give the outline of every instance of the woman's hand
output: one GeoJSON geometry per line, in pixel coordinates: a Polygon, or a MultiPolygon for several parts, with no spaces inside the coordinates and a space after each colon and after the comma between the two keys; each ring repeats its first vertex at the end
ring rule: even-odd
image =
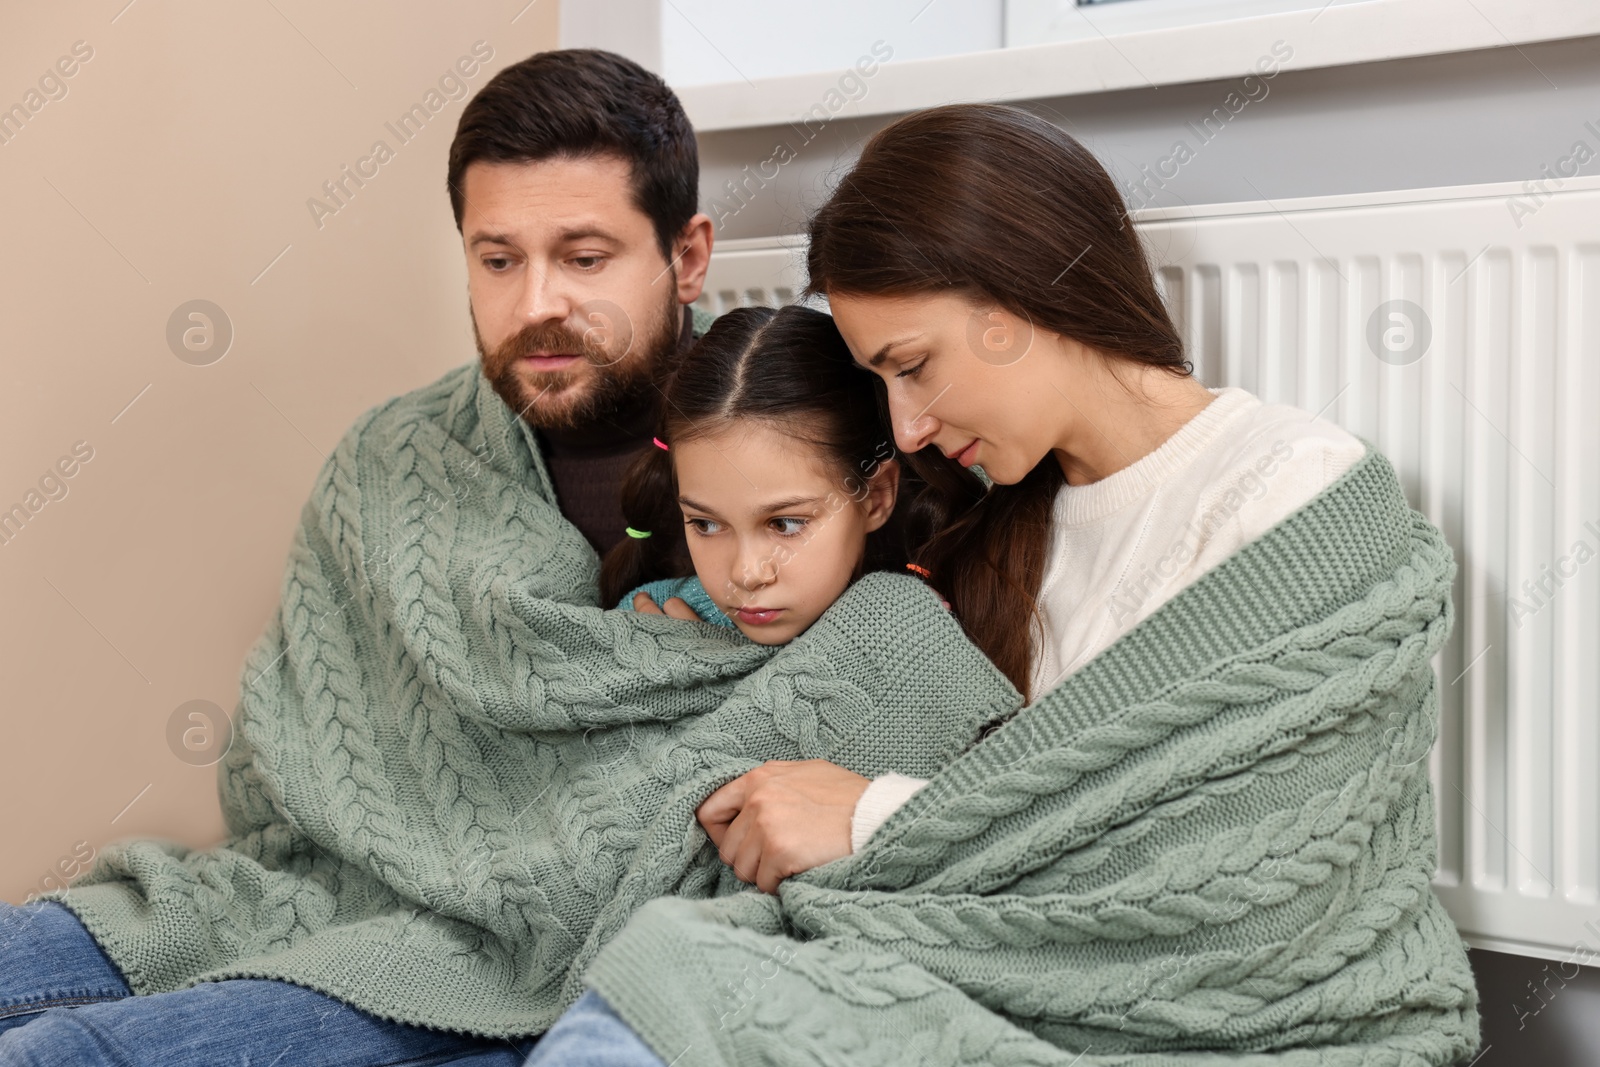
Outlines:
{"type": "Polygon", "coordinates": [[[871,780],[819,758],[805,761],[772,760],[721,787],[700,804],[695,815],[717,847],[719,856],[742,882],[752,882],[764,892],[775,893],[780,880],[851,854],[851,823],[856,804],[871,780]]]}
{"type": "Polygon", "coordinates": [[[665,603],[664,607],[657,606],[649,594],[641,590],[633,597],[633,609],[640,613],[664,614],[674,618],[690,620],[700,620],[700,618],[684,599],[676,596],[670,597],[665,603]]]}

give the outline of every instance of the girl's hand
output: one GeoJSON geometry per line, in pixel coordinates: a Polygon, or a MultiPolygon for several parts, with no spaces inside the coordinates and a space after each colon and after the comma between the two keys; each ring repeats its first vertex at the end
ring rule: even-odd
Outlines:
{"type": "Polygon", "coordinates": [[[637,612],[643,613],[664,614],[671,617],[688,620],[700,620],[700,616],[680,597],[670,597],[665,603],[664,608],[657,606],[649,594],[641,590],[633,597],[633,609],[637,612]]]}
{"type": "Polygon", "coordinates": [[[805,761],[772,760],[719,788],[696,808],[696,817],[717,847],[719,856],[742,882],[752,882],[764,892],[775,893],[780,880],[851,854],[851,824],[856,804],[871,780],[819,758],[805,761]]]}

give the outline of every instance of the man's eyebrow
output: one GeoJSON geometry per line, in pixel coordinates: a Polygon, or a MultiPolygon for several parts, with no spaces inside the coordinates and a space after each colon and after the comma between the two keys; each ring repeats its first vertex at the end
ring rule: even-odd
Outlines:
{"type": "MultiPolygon", "coordinates": [[[[597,238],[619,245],[623,243],[619,237],[612,232],[596,224],[583,224],[563,230],[557,237],[562,242],[572,242],[592,238],[597,238]]],[[[517,243],[513,235],[501,232],[476,231],[470,240],[469,247],[474,247],[483,243],[513,245],[517,243]]]]}
{"type": "Polygon", "coordinates": [[[614,233],[596,224],[588,224],[569,228],[561,232],[560,239],[565,242],[569,242],[591,238],[597,238],[617,244],[623,243],[621,239],[614,233]]]}
{"type": "MultiPolygon", "coordinates": [[[[798,496],[769,502],[757,509],[761,513],[768,513],[786,510],[802,504],[821,502],[822,498],[814,496],[798,496]]],[[[715,510],[685,496],[679,496],[679,504],[693,509],[715,515],[715,510]]]]}

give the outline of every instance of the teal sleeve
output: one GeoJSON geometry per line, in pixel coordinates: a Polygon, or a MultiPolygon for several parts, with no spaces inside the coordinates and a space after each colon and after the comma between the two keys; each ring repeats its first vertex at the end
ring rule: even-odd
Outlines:
{"type": "Polygon", "coordinates": [[[624,610],[632,610],[632,598],[640,591],[645,591],[658,606],[664,605],[666,600],[674,596],[682,597],[703,621],[734,628],[734,622],[719,609],[695,575],[682,578],[666,578],[643,584],[625,594],[615,607],[624,610]]]}

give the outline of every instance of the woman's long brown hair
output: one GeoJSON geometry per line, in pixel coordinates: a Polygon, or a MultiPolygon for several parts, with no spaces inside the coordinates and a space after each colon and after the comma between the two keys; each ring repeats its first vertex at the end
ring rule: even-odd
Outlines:
{"type": "MultiPolygon", "coordinates": [[[[808,294],[897,296],[957,293],[980,305],[998,305],[1044,329],[1077,341],[1107,357],[1189,374],[1180,337],[1161,300],[1149,260],[1114,183],[1096,158],[1068,133],[1019,107],[961,103],[905,115],[876,134],[809,226],[808,294]]],[[[904,458],[923,483],[913,509],[933,533],[912,558],[931,572],[929,580],[949,598],[968,635],[1028,699],[1039,592],[1054,500],[1065,479],[1060,465],[1049,452],[1018,484],[991,487],[931,446],[904,458]]],[[[887,426],[887,395],[881,379],[875,379],[887,426]]]]}

